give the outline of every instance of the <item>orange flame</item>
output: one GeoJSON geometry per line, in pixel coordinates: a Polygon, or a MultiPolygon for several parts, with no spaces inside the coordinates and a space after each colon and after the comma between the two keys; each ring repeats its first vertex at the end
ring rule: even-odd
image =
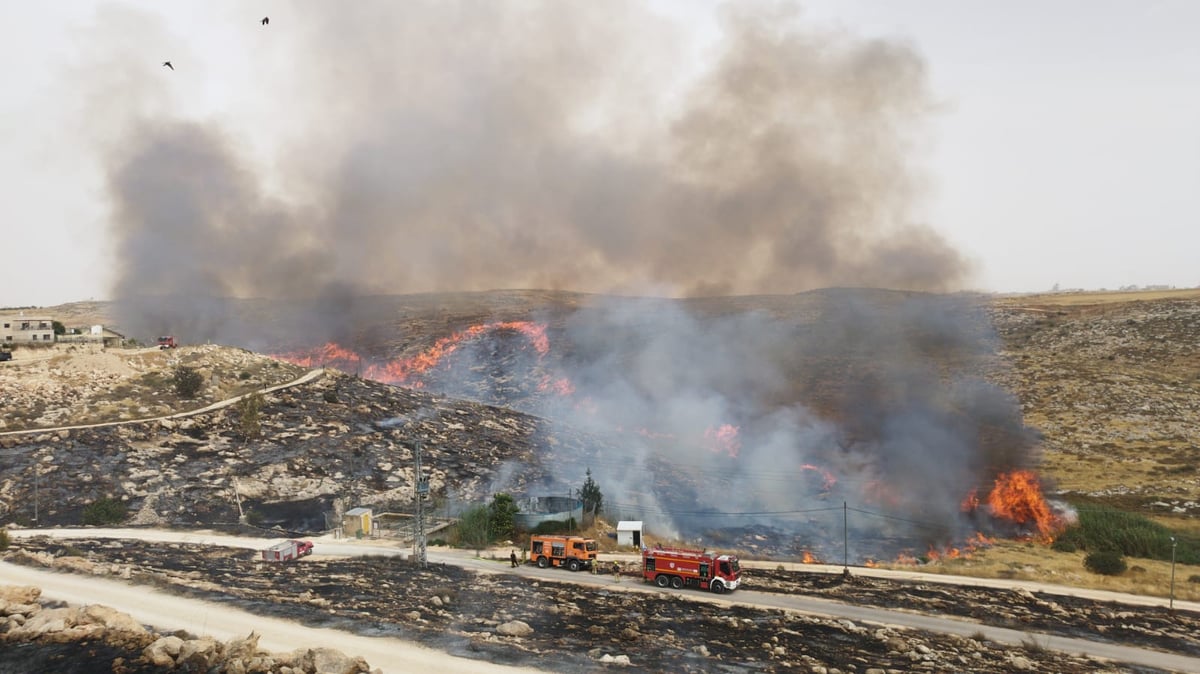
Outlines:
{"type": "MultiPolygon", "coordinates": [[[[380,364],[369,364],[359,373],[365,378],[395,385],[410,385],[420,389],[422,382],[411,379],[432,369],[447,356],[457,350],[462,343],[497,330],[516,331],[525,336],[541,358],[549,352],[549,344],[545,325],[526,321],[508,321],[475,325],[436,340],[434,344],[417,355],[380,364]]],[[[278,358],[307,367],[330,366],[345,370],[350,363],[356,371],[362,363],[361,355],[334,343],[329,343],[312,351],[277,354],[278,358]]],[[[574,391],[574,386],[567,378],[561,378],[556,380],[546,377],[537,388],[541,391],[552,391],[561,395],[571,395],[574,391]]]]}
{"type": "Polygon", "coordinates": [[[802,556],[802,563],[807,564],[814,564],[818,562],[814,555],[809,551],[805,550],[802,556]]]}
{"type": "Polygon", "coordinates": [[[837,481],[831,472],[823,468],[810,464],[802,464],[800,469],[814,471],[818,473],[822,476],[822,489],[825,491],[830,491],[837,481]]]}
{"type": "Polygon", "coordinates": [[[736,458],[741,448],[741,443],[738,437],[739,428],[730,424],[724,424],[718,427],[705,429],[704,438],[709,444],[710,451],[715,452],[724,451],[731,457],[736,458]]]}
{"type": "Polygon", "coordinates": [[[876,568],[880,565],[874,559],[868,559],[864,561],[864,566],[870,568],[876,568]]]}
{"type": "Polygon", "coordinates": [[[968,513],[976,510],[979,506],[979,500],[976,488],[973,487],[961,503],[961,510],[968,513]]]}
{"type": "Polygon", "coordinates": [[[986,499],[992,514],[996,517],[1009,520],[1020,525],[1034,525],[1042,542],[1048,542],[1065,527],[1065,522],[1052,512],[1042,493],[1040,485],[1034,473],[1024,470],[1019,470],[997,476],[993,488],[986,499]]]}

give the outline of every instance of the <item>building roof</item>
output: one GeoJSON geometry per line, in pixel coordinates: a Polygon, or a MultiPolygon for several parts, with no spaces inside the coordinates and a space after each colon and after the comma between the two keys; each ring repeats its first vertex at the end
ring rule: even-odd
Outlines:
{"type": "Polygon", "coordinates": [[[361,507],[357,507],[346,511],[344,514],[348,516],[361,516],[365,514],[369,516],[372,512],[370,508],[361,507]]]}
{"type": "Polygon", "coordinates": [[[642,530],[643,526],[643,521],[619,521],[617,527],[617,531],[627,531],[642,530]]]}

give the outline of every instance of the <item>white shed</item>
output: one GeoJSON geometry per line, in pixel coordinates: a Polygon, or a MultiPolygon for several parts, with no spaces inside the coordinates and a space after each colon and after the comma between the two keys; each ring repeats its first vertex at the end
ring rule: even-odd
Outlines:
{"type": "Polygon", "coordinates": [[[617,546],[632,546],[640,549],[642,546],[642,537],[643,521],[619,521],[617,527],[617,546]]]}

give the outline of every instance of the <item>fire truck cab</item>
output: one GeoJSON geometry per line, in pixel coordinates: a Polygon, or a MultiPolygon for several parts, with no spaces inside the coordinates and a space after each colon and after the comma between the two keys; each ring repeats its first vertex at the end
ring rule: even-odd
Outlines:
{"type": "Polygon", "coordinates": [[[175,348],[177,345],[174,336],[166,335],[168,336],[158,336],[157,342],[159,349],[164,349],[175,348]]]}
{"type": "Polygon", "coordinates": [[[657,547],[652,549],[642,548],[644,581],[654,583],[661,588],[671,587],[677,589],[691,587],[708,590],[718,594],[734,590],[740,585],[740,568],[737,558],[732,555],[720,555],[706,551],[657,547]]]}
{"type": "Polygon", "coordinates": [[[539,568],[545,568],[549,566],[567,567],[570,571],[577,571],[581,569],[590,569],[594,564],[599,549],[595,540],[578,536],[544,535],[531,535],[530,550],[530,559],[534,561],[539,568]]]}

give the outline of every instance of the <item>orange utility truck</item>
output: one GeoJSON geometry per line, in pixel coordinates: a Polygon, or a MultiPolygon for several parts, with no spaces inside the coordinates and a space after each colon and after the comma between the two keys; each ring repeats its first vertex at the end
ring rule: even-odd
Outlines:
{"type": "Polygon", "coordinates": [[[550,535],[531,535],[530,550],[530,559],[540,568],[551,566],[566,567],[572,571],[592,568],[596,559],[598,548],[595,540],[578,536],[550,535]]]}

